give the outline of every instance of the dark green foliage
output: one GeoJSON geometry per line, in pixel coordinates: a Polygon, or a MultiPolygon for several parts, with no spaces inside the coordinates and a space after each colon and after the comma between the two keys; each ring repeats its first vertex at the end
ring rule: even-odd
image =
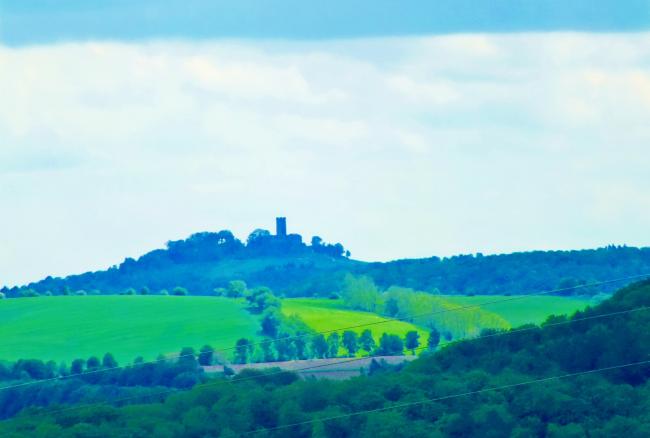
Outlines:
{"type": "Polygon", "coordinates": [[[105,368],[114,368],[118,366],[118,364],[114,357],[111,353],[106,353],[103,358],[102,361],[102,366],[105,368]]]}
{"type": "Polygon", "coordinates": [[[176,296],[184,296],[188,295],[188,291],[187,289],[183,287],[178,286],[173,289],[172,294],[176,296]]]}
{"type": "Polygon", "coordinates": [[[419,337],[420,337],[419,333],[416,331],[410,331],[406,333],[405,340],[405,348],[411,350],[413,355],[414,353],[415,355],[415,349],[419,347],[420,343],[419,337]]]}
{"type": "Polygon", "coordinates": [[[200,350],[198,361],[200,365],[205,366],[211,365],[213,361],[214,351],[213,347],[209,345],[204,345],[200,350]]]}
{"type": "Polygon", "coordinates": [[[327,353],[327,357],[337,357],[340,344],[340,335],[336,332],[330,334],[327,338],[327,342],[328,348],[327,353]]]}
{"type": "Polygon", "coordinates": [[[245,282],[240,280],[233,280],[228,283],[228,287],[226,289],[226,296],[232,298],[242,297],[246,294],[247,290],[247,286],[245,282]]]}
{"type": "MultiPolygon", "coordinates": [[[[188,388],[205,381],[205,376],[194,360],[185,361],[163,360],[151,363],[142,363],[117,369],[117,364],[110,353],[106,353],[101,365],[96,357],[92,357],[85,361],[81,359],[73,361],[70,371],[62,363],[59,367],[55,362],[44,363],[39,360],[20,360],[13,364],[0,364],[0,387],[17,384],[15,388],[0,390],[0,419],[11,417],[27,406],[44,406],[71,403],[84,403],[155,393],[168,388],[188,388]],[[45,379],[51,380],[43,382],[32,382],[45,379]]],[[[112,407],[101,407],[99,411],[91,416],[93,424],[102,421],[104,409],[113,412],[112,407]]],[[[142,400],[155,401],[160,397],[149,397],[142,400]]],[[[74,425],[75,420],[71,419],[66,423],[70,426],[74,425]]]]}
{"type": "Polygon", "coordinates": [[[249,362],[252,351],[252,344],[247,338],[242,338],[237,341],[235,351],[234,358],[234,362],[240,364],[244,364],[249,362]]]}
{"type": "Polygon", "coordinates": [[[429,336],[427,342],[427,347],[431,350],[435,350],[438,346],[440,342],[440,333],[434,328],[432,328],[429,334],[429,336]]]}
{"type": "Polygon", "coordinates": [[[353,331],[347,330],[343,334],[342,342],[343,346],[347,349],[349,356],[355,356],[359,348],[359,339],[357,333],[353,331]]]}
{"type": "Polygon", "coordinates": [[[361,334],[359,341],[360,347],[365,351],[369,353],[375,349],[376,343],[372,335],[372,333],[369,329],[365,329],[361,334]]]}
{"type": "Polygon", "coordinates": [[[312,338],[311,347],[314,357],[319,358],[323,358],[327,357],[329,350],[329,346],[326,339],[324,335],[318,334],[312,338]]]}
{"type": "Polygon", "coordinates": [[[402,340],[398,335],[389,334],[383,333],[380,339],[379,345],[375,353],[378,355],[403,355],[404,344],[402,340]]]}
{"type": "MultiPolygon", "coordinates": [[[[394,367],[373,360],[369,375],[345,381],[302,380],[290,373],[246,371],[234,377],[229,383],[198,386],[170,397],[163,403],[152,397],[140,400],[137,405],[121,407],[94,405],[57,414],[31,411],[0,425],[0,436],[36,436],[43,431],[55,436],[152,436],[164,430],[172,437],[197,436],[242,436],[259,429],[285,426],[326,417],[335,419],[288,427],[262,436],[374,437],[403,437],[420,436],[443,437],[609,437],[642,438],[650,435],[650,366],[644,365],[556,380],[548,377],[647,360],[650,349],[650,311],[640,310],[632,313],[558,325],[569,320],[563,317],[552,318],[542,327],[505,335],[458,342],[422,357],[404,367],[394,367]],[[537,379],[548,379],[541,383],[496,390],[490,389],[537,379]],[[369,414],[346,417],[340,416],[364,410],[376,410],[369,414]],[[404,408],[383,410],[397,404],[410,404],[404,408]]],[[[619,290],[614,298],[573,317],[579,319],[650,306],[650,281],[619,290]]],[[[107,396],[92,384],[75,388],[84,397],[107,396]]],[[[386,350],[395,340],[384,334],[378,348],[386,350]]],[[[29,365],[36,372],[47,376],[51,366],[29,365]]],[[[320,334],[321,354],[329,352],[326,339],[320,334]]],[[[0,393],[0,406],[12,406],[10,401],[0,393]]],[[[144,364],[131,368],[130,374],[146,368],[144,364]]],[[[6,367],[0,367],[0,376],[14,371],[6,367]]],[[[243,340],[242,347],[248,348],[248,340],[243,340]]]]}
{"type": "Polygon", "coordinates": [[[75,359],[72,363],[70,369],[70,373],[73,374],[79,374],[83,372],[85,364],[85,361],[82,359],[75,359]]]}
{"type": "MultiPolygon", "coordinates": [[[[367,263],[351,260],[341,255],[341,246],[326,245],[317,239],[310,247],[298,241],[276,239],[272,236],[256,238],[246,246],[226,230],[216,233],[198,233],[185,240],[169,242],[166,249],[155,250],[137,259],[128,258],[120,265],[107,270],[60,278],[49,277],[39,282],[1,291],[10,298],[21,296],[23,290],[69,294],[72,289],[101,290],[105,293],[118,293],[130,288],[160,290],[182,285],[195,294],[212,294],[215,289],[228,289],[230,280],[239,279],[252,288],[264,285],[286,296],[328,296],[333,292],[345,290],[345,275],[368,276],[381,290],[396,285],[423,291],[453,294],[517,294],[583,285],[588,283],[650,272],[650,248],[639,248],[610,246],[591,250],[569,251],[539,251],[498,255],[461,255],[445,258],[410,259],[381,263],[367,263]]],[[[613,291],[624,284],[611,284],[596,288],[591,287],[567,290],[558,293],[588,295],[613,291]]],[[[395,311],[388,302],[387,312],[395,311]]]]}

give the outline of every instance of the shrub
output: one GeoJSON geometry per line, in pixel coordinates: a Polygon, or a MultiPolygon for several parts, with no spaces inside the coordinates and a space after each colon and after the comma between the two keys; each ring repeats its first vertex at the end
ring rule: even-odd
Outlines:
{"type": "Polygon", "coordinates": [[[186,288],[180,287],[175,287],[173,290],[173,295],[178,296],[184,296],[188,295],[188,292],[186,288]]]}

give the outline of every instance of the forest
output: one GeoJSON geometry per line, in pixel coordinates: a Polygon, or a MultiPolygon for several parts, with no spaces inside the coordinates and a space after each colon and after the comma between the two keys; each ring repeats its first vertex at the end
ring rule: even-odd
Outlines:
{"type": "MultiPolygon", "coordinates": [[[[234,376],[203,381],[201,376],[192,389],[168,388],[155,395],[140,394],[107,404],[102,397],[89,396],[90,403],[75,404],[68,401],[45,408],[28,408],[17,416],[0,424],[0,433],[7,437],[35,436],[196,437],[274,436],[317,437],[399,437],[422,436],[458,437],[476,435],[491,437],[645,437],[650,435],[650,280],[624,287],[611,298],[594,307],[570,316],[552,316],[540,327],[530,325],[502,331],[494,330],[484,331],[476,339],[453,342],[434,352],[426,353],[410,364],[394,368],[376,362],[367,375],[345,381],[300,380],[294,373],[279,371],[246,371],[234,376]]],[[[139,382],[166,383],[152,378],[160,373],[157,366],[142,366],[122,373],[142,372],[139,382]]],[[[91,374],[74,380],[82,392],[91,384],[91,374]]],[[[176,366],[195,365],[196,357],[191,354],[186,362],[179,360],[176,366]]],[[[53,388],[43,387],[41,397],[50,397],[53,388]]]]}
{"type": "Polygon", "coordinates": [[[106,270],[58,278],[48,277],[40,281],[21,286],[3,287],[0,293],[10,298],[34,293],[60,295],[72,290],[99,291],[110,294],[146,288],[154,292],[173,290],[180,287],[194,295],[210,295],[215,288],[226,287],[229,281],[240,279],[252,287],[267,286],[279,294],[290,297],[328,296],[343,289],[346,275],[368,276],[382,289],[398,286],[434,294],[524,294],[554,289],[573,288],[565,294],[590,295],[613,291],[626,283],[611,284],[597,288],[587,287],[590,283],[642,274],[650,272],[650,248],[611,246],[596,249],[563,251],[536,251],[495,255],[471,254],[440,258],[410,259],[370,263],[352,259],[342,244],[327,244],[317,235],[306,245],[301,236],[293,234],[283,238],[272,236],[267,230],[254,230],[244,243],[229,231],[197,233],[183,240],[168,242],[165,249],[154,250],[136,259],[130,258],[106,270]]]}

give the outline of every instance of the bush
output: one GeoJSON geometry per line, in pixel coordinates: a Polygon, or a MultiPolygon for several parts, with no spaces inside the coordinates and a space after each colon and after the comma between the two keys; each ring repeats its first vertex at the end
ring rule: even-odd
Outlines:
{"type": "Polygon", "coordinates": [[[186,288],[180,287],[175,287],[172,292],[174,296],[184,296],[188,295],[188,292],[186,288]]]}

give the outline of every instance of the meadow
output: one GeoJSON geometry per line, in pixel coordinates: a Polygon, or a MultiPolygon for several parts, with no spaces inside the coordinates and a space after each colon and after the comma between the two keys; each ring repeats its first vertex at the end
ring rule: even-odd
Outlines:
{"type": "Polygon", "coordinates": [[[296,315],[311,328],[319,332],[332,330],[344,327],[350,327],[368,324],[375,324],[351,329],[359,334],[366,329],[370,329],[374,338],[377,342],[383,333],[396,334],[403,338],[407,332],[415,330],[420,333],[420,342],[424,344],[428,338],[428,331],[424,328],[405,322],[399,321],[381,322],[388,318],[374,313],[346,309],[341,301],[336,300],[309,298],[283,299],[282,311],[286,316],[296,315]]]}
{"type": "MultiPolygon", "coordinates": [[[[542,296],[527,296],[517,295],[513,296],[497,295],[476,295],[472,296],[462,295],[441,295],[445,300],[459,306],[477,306],[482,309],[496,314],[504,318],[513,328],[528,323],[539,324],[543,322],[551,315],[570,315],[579,310],[583,310],[588,305],[594,305],[598,302],[592,298],[584,297],[542,296]],[[498,303],[481,305],[497,301],[504,301],[498,303]]],[[[461,312],[470,312],[475,309],[469,309],[461,312]]]]}
{"type": "Polygon", "coordinates": [[[154,359],[160,354],[176,354],[184,347],[189,346],[198,349],[206,343],[217,349],[231,348],[240,337],[255,338],[260,326],[257,318],[246,311],[244,301],[213,297],[187,296],[117,296],[59,296],[0,300],[0,360],[15,360],[23,358],[32,358],[69,362],[74,359],[101,355],[110,351],[120,363],[128,363],[138,356],[148,360],[154,359]]]}
{"type": "MultiPolygon", "coordinates": [[[[435,321],[439,329],[452,331],[455,339],[477,335],[481,328],[506,328],[515,327],[528,323],[540,324],[551,315],[572,314],[576,311],[597,303],[593,299],[555,296],[531,296],[479,295],[472,296],[458,295],[434,296],[446,306],[432,310],[440,313],[428,319],[435,321]],[[464,310],[454,311],[454,307],[475,306],[464,310]],[[481,304],[502,301],[494,304],[481,304]],[[474,325],[478,329],[471,329],[474,325]]],[[[427,318],[415,319],[415,324],[399,321],[383,322],[387,317],[373,313],[346,309],[343,301],[324,299],[296,298],[283,300],[282,312],[286,315],[297,315],[309,326],[317,331],[326,331],[338,328],[366,324],[376,324],[368,326],[377,340],[383,332],[404,336],[408,331],[418,330],[422,344],[428,339],[427,318]]],[[[361,327],[354,330],[360,333],[367,327],[361,327]]]]}

